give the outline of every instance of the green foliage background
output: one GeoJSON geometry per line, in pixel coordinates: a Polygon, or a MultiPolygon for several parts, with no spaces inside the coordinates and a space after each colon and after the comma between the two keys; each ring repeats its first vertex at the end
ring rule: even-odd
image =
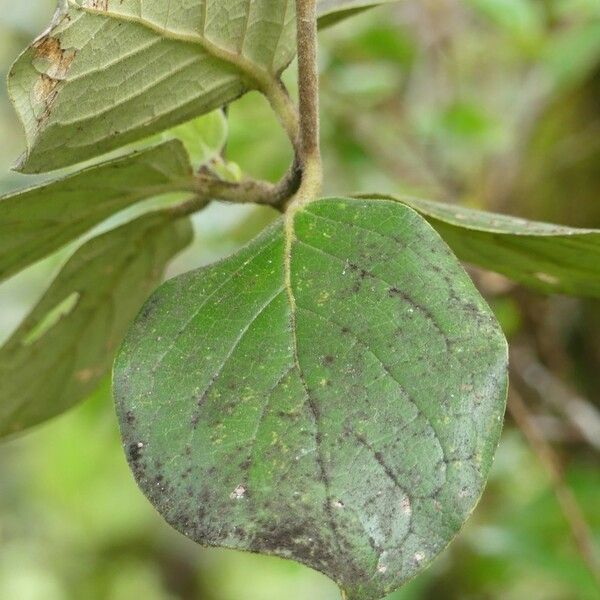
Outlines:
{"type": "MultiPolygon", "coordinates": [[[[405,0],[341,24],[322,35],[321,68],[323,75],[323,139],[328,192],[407,192],[569,225],[600,227],[600,105],[600,4],[595,0],[405,0]]],[[[107,382],[87,403],[48,424],[0,446],[0,597],[21,600],[119,599],[260,600],[338,600],[337,588],[322,576],[293,563],[228,551],[200,549],[167,527],[136,488],[122,453],[107,382]]],[[[576,550],[544,469],[509,419],[483,502],[457,540],[431,568],[389,599],[486,599],[573,600],[598,598],[598,590],[576,550]]],[[[543,297],[511,285],[500,278],[473,272],[512,341],[537,355],[548,371],[598,406],[600,395],[600,312],[597,302],[543,297]]],[[[287,167],[291,154],[265,103],[256,93],[231,106],[228,158],[252,174],[275,180],[287,167]]],[[[275,215],[271,210],[215,205],[195,218],[197,241],[172,267],[173,274],[228,254],[258,232],[275,215]]],[[[547,404],[534,397],[532,407],[564,463],[565,473],[599,541],[600,533],[598,451],[585,444],[547,404]]],[[[52,0],[0,0],[0,72],[5,74],[16,55],[45,27],[54,8],[52,0]]],[[[62,252],[0,286],[0,339],[4,339],[35,301],[66,254],[62,252]]],[[[23,147],[23,138],[2,86],[0,94],[0,193],[32,182],[7,171],[23,147]]]]}

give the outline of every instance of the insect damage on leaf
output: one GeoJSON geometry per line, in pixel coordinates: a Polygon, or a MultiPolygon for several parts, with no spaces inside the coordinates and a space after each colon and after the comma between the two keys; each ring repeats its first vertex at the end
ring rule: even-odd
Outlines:
{"type": "Polygon", "coordinates": [[[37,121],[41,121],[47,116],[56,97],[59,85],[65,78],[76,55],[76,51],[61,48],[60,41],[56,38],[48,35],[41,38],[33,44],[34,57],[33,63],[40,73],[39,77],[32,90],[37,121]]]}
{"type": "Polygon", "coordinates": [[[324,199],[303,206],[286,225],[280,220],[256,241],[227,260],[170,281],[155,293],[132,327],[115,363],[114,388],[126,454],[139,486],[170,524],[201,544],[228,547],[293,558],[327,574],[343,588],[350,600],[376,600],[393,590],[430,562],[450,541],[474,507],[482,491],[501,430],[506,390],[506,343],[497,322],[460,265],[431,227],[411,209],[394,202],[324,199]]]}
{"type": "MultiPolygon", "coordinates": [[[[25,129],[28,143],[27,153],[17,168],[23,172],[38,173],[69,166],[163,131],[219,108],[254,88],[275,96],[282,102],[288,102],[277,80],[295,53],[293,0],[240,2],[236,0],[195,0],[166,4],[161,0],[106,2],[78,0],[63,6],[43,39],[35,43],[18,58],[11,69],[9,93],[25,129]]],[[[295,128],[290,119],[290,135],[295,128]]]]}
{"type": "Polygon", "coordinates": [[[22,343],[25,347],[33,344],[49,331],[53,326],[57,324],[60,319],[69,314],[76,306],[81,296],[79,292],[76,291],[69,294],[52,309],[48,311],[47,315],[28,332],[23,336],[22,343]]]}
{"type": "Polygon", "coordinates": [[[83,6],[102,11],[107,11],[108,9],[109,0],[87,0],[82,3],[82,7],[83,6]]]}
{"type": "MultiPolygon", "coordinates": [[[[286,105],[288,101],[278,79],[296,54],[294,0],[254,0],[250,2],[235,0],[194,0],[166,3],[162,0],[126,0],[110,2],[106,0],[75,0],[64,2],[45,35],[29,47],[14,63],[9,76],[9,93],[26,133],[28,151],[16,168],[22,172],[39,173],[69,166],[163,131],[219,108],[253,89],[266,93],[273,105],[286,105]]],[[[319,4],[319,15],[329,17],[338,10],[347,15],[350,2],[339,7],[334,3],[319,4]]],[[[295,118],[283,118],[290,136],[296,136],[295,118]]]]}

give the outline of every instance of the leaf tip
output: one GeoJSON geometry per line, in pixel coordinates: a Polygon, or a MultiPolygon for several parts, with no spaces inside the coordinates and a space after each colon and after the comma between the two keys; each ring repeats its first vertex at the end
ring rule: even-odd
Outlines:
{"type": "Polygon", "coordinates": [[[32,173],[27,170],[28,155],[26,151],[19,156],[10,168],[12,171],[23,174],[27,174],[32,173]]]}

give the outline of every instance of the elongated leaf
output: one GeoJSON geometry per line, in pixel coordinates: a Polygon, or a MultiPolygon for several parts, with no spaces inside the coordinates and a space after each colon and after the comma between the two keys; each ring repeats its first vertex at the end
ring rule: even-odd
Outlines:
{"type": "Polygon", "coordinates": [[[399,0],[318,0],[319,27],[322,28],[332,25],[343,19],[347,18],[371,8],[399,0]]]}
{"type": "Polygon", "coordinates": [[[373,600],[394,589],[433,559],[457,532],[481,495],[500,432],[506,392],[506,345],[497,322],[452,253],[427,223],[412,210],[395,202],[330,199],[313,202],[279,223],[230,259],[167,282],[151,297],[133,326],[117,358],[114,374],[115,394],[127,456],[139,485],[169,523],[199,543],[269,553],[297,560],[328,574],[342,586],[350,600],[373,600]]]}
{"type": "MultiPolygon", "coordinates": [[[[600,230],[572,228],[479,211],[457,206],[402,196],[393,198],[420,212],[435,228],[458,256],[465,261],[502,274],[514,280],[546,293],[563,293],[579,296],[600,298],[600,230]]],[[[393,197],[380,196],[389,200],[393,197]]]]}
{"type": "Polygon", "coordinates": [[[60,272],[38,304],[0,351],[0,436],[14,433],[61,413],[88,396],[109,370],[114,354],[132,320],[148,296],[159,283],[168,261],[191,241],[191,229],[188,221],[173,223],[167,212],[149,214],[91,240],[78,249],[60,272]]]}
{"type": "Polygon", "coordinates": [[[73,164],[166,129],[232,101],[248,90],[271,84],[295,54],[295,0],[255,0],[251,2],[236,0],[192,0],[188,2],[170,2],[166,0],[78,0],[58,13],[50,30],[30,46],[16,62],[9,76],[10,93],[25,128],[28,150],[20,168],[23,172],[46,171],[73,164]]]}
{"type": "Polygon", "coordinates": [[[176,140],[90,168],[65,178],[0,198],[0,282],[76,238],[113,214],[142,200],[167,192],[191,186],[193,176],[189,159],[181,143],[176,140]]]}

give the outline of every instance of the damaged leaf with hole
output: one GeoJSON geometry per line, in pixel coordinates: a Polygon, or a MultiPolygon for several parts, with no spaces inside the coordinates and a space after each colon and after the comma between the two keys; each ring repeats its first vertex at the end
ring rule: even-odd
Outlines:
{"type": "Polygon", "coordinates": [[[17,433],[63,412],[89,396],[98,386],[109,370],[114,354],[131,322],[148,296],[160,282],[167,263],[191,241],[191,230],[188,221],[173,222],[169,214],[159,212],[146,215],[92,239],[77,249],[63,267],[38,303],[0,350],[0,436],[17,433]]]}

